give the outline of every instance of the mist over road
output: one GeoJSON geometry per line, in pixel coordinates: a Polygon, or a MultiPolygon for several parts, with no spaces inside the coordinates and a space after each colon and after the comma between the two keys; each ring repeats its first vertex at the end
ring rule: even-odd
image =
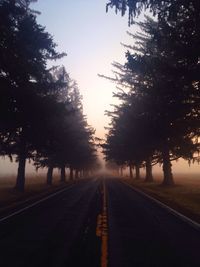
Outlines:
{"type": "Polygon", "coordinates": [[[69,267],[73,266],[102,267],[157,266],[176,266],[187,267],[200,266],[199,252],[200,244],[200,232],[171,214],[161,207],[116,179],[95,179],[93,180],[81,181],[71,186],[66,187],[66,190],[0,223],[0,266],[5,267],[17,266],[46,267],[69,267]]]}

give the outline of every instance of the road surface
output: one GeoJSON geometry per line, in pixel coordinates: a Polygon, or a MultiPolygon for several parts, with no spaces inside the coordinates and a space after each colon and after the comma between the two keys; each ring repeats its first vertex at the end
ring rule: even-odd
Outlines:
{"type": "Polygon", "coordinates": [[[105,179],[105,184],[101,178],[89,181],[82,181],[66,188],[66,190],[0,222],[0,267],[41,267],[80,267],[132,267],[136,266],[163,267],[168,266],[193,267],[200,266],[200,232],[176,217],[158,205],[119,181],[115,179],[105,179]]]}
{"type": "Polygon", "coordinates": [[[100,181],[83,181],[71,186],[61,193],[25,211],[2,222],[0,226],[0,267],[39,267],[82,266],[98,266],[96,262],[100,262],[99,256],[100,246],[96,237],[96,218],[99,212],[101,202],[100,181]]]}
{"type": "Polygon", "coordinates": [[[158,205],[136,192],[135,192],[129,187],[119,182],[111,180],[107,182],[109,229],[109,262],[111,267],[131,267],[135,266],[168,267],[187,267],[200,266],[200,231],[195,230],[189,225],[179,219],[158,205]]]}

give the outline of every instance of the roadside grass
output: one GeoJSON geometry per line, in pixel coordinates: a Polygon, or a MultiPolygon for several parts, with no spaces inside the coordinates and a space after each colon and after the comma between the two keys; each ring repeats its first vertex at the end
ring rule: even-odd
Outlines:
{"type": "Polygon", "coordinates": [[[200,223],[200,176],[196,174],[189,175],[185,174],[176,174],[174,177],[176,185],[172,187],[165,187],[161,185],[162,180],[162,176],[160,175],[155,176],[155,182],[151,183],[144,182],[144,177],[139,180],[124,178],[122,179],[131,185],[143,191],[153,197],[159,200],[165,204],[185,215],[194,220],[200,223]]]}
{"type": "Polygon", "coordinates": [[[31,175],[27,175],[26,180],[25,188],[25,192],[23,193],[17,192],[14,188],[16,180],[16,176],[6,176],[0,177],[0,212],[4,210],[5,208],[19,204],[19,203],[31,198],[37,196],[50,192],[52,192],[57,189],[63,185],[64,184],[60,183],[60,178],[58,174],[55,174],[53,178],[53,185],[51,186],[47,186],[46,183],[46,175],[44,174],[33,174],[31,175]]]}

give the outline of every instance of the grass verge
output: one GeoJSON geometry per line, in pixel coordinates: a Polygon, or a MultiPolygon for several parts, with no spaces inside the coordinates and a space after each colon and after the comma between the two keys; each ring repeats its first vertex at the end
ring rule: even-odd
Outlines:
{"type": "Polygon", "coordinates": [[[25,192],[23,193],[18,192],[14,190],[15,182],[15,177],[10,176],[6,177],[0,177],[0,214],[4,212],[5,210],[13,208],[28,200],[33,200],[36,198],[45,196],[45,195],[53,192],[69,184],[73,183],[72,181],[68,181],[65,183],[60,183],[59,178],[60,177],[56,175],[54,178],[53,185],[51,186],[47,186],[46,183],[46,179],[45,175],[33,175],[27,177],[26,180],[25,192]]]}

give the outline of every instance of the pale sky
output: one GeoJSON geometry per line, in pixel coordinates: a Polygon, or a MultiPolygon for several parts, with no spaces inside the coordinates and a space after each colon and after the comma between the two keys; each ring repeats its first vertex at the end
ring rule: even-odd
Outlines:
{"type": "Polygon", "coordinates": [[[42,12],[38,17],[38,21],[41,25],[45,26],[47,31],[53,35],[55,41],[58,45],[58,50],[66,52],[68,56],[60,61],[55,62],[56,65],[63,64],[70,74],[71,78],[75,79],[78,83],[80,91],[83,97],[84,113],[87,115],[89,124],[95,128],[97,137],[103,137],[105,132],[104,129],[108,122],[108,118],[104,115],[104,111],[110,108],[109,104],[113,103],[112,94],[116,86],[107,80],[98,77],[97,74],[112,75],[112,68],[111,63],[115,61],[123,63],[125,60],[125,50],[120,42],[129,44],[132,41],[125,31],[132,29],[128,26],[128,20],[126,16],[122,18],[115,14],[114,10],[110,10],[106,14],[106,6],[107,0],[78,0],[74,1],[66,0],[38,0],[38,3],[33,5],[34,9],[42,12]]]}

